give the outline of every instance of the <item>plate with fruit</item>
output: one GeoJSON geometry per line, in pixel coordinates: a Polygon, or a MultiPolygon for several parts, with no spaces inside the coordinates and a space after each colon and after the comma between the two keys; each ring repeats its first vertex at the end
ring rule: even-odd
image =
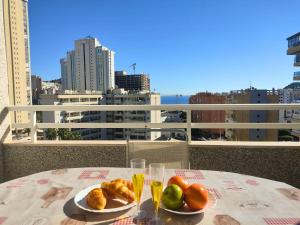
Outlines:
{"type": "Polygon", "coordinates": [[[132,182],[120,178],[109,182],[103,182],[100,186],[100,184],[93,185],[86,188],[77,193],[74,198],[74,202],[76,206],[86,211],[98,213],[106,213],[117,212],[129,209],[135,206],[136,204],[134,201],[134,195],[132,182]]]}
{"type": "Polygon", "coordinates": [[[167,186],[164,190],[162,196],[162,200],[160,206],[163,210],[177,214],[184,215],[193,215],[202,213],[215,206],[217,201],[215,197],[201,184],[195,183],[197,184],[190,184],[180,176],[174,176],[169,179],[167,186]]]}

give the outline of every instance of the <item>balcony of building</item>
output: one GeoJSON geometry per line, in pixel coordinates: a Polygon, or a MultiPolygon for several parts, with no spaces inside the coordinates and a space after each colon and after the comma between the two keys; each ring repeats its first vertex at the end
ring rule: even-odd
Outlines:
{"type": "MultiPolygon", "coordinates": [[[[195,105],[125,105],[117,106],[113,105],[103,106],[69,105],[49,106],[45,105],[33,106],[7,106],[1,113],[1,127],[3,135],[0,147],[0,180],[4,181],[47,170],[63,168],[86,167],[128,167],[130,159],[139,157],[144,158],[149,162],[163,162],[170,168],[185,168],[236,172],[284,182],[300,188],[300,169],[299,165],[300,159],[300,142],[249,142],[217,140],[211,141],[196,141],[192,139],[192,129],[236,129],[240,130],[251,129],[287,129],[300,130],[300,123],[235,123],[231,122],[221,123],[194,123],[191,119],[192,110],[283,110],[300,109],[300,104],[204,104],[195,105]],[[153,123],[141,121],[116,123],[105,123],[101,122],[83,123],[37,123],[36,118],[36,112],[41,111],[121,111],[129,111],[173,111],[178,110],[187,112],[187,121],[175,123],[153,123]],[[106,128],[121,129],[135,129],[144,130],[136,140],[127,139],[123,140],[75,140],[71,141],[55,140],[37,140],[37,131],[48,128],[91,129],[102,129],[106,128]],[[177,129],[186,130],[187,141],[174,140],[166,141],[142,140],[149,136],[144,134],[150,129],[177,129]],[[9,115],[16,111],[29,111],[31,120],[25,124],[9,124],[4,130],[3,126],[8,120],[9,115]],[[22,141],[12,141],[10,134],[13,129],[31,128],[30,140],[22,141]]],[[[122,131],[119,139],[124,138],[122,131]]]]}
{"type": "Polygon", "coordinates": [[[288,47],[287,54],[290,55],[296,55],[294,54],[300,53],[300,32],[298,33],[297,33],[288,38],[287,37],[288,43],[288,47]]]}
{"type": "Polygon", "coordinates": [[[300,54],[298,54],[295,56],[294,63],[295,68],[296,66],[300,66],[300,54]]]}
{"type": "Polygon", "coordinates": [[[296,71],[298,72],[294,72],[293,80],[300,80],[300,71],[296,71]]]}

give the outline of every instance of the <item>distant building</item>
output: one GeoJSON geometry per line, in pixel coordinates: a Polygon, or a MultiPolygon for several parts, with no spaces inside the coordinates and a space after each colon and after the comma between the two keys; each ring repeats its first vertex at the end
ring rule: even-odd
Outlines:
{"type": "Polygon", "coordinates": [[[32,97],[32,104],[36,105],[37,103],[38,105],[38,100],[40,95],[42,92],[42,81],[41,77],[36,75],[32,75],[31,78],[32,97]]]}
{"type": "MultiPolygon", "coordinates": [[[[41,105],[99,105],[104,104],[104,96],[100,93],[85,91],[86,92],[66,91],[65,93],[55,94],[43,94],[40,96],[39,103],[41,105]]],[[[42,122],[47,123],[69,123],[92,122],[105,122],[106,120],[105,112],[92,111],[72,112],[68,112],[64,111],[62,112],[55,111],[51,112],[42,112],[42,122]]],[[[75,128],[70,130],[80,133],[82,139],[89,140],[95,140],[106,139],[106,133],[105,129],[95,129],[85,128],[79,129],[75,128]]]]}
{"type": "MultiPolygon", "coordinates": [[[[211,111],[192,111],[192,122],[199,123],[224,123],[225,121],[225,111],[215,110],[211,111]]],[[[201,92],[194,95],[191,95],[189,99],[189,104],[224,104],[225,102],[226,97],[224,94],[214,93],[205,92],[201,92]]],[[[224,134],[224,129],[202,129],[205,131],[211,134],[212,135],[217,135],[224,134]]]]}
{"type": "MultiPolygon", "coordinates": [[[[297,33],[287,38],[288,43],[288,47],[287,54],[290,55],[295,55],[294,61],[294,65],[295,67],[299,67],[300,65],[300,32],[297,33]]],[[[298,72],[294,72],[294,80],[300,80],[300,71],[296,71],[298,72]]]]}
{"type": "MultiPolygon", "coordinates": [[[[8,87],[9,91],[8,96],[10,105],[30,105],[32,100],[31,95],[31,75],[30,56],[29,33],[28,10],[28,2],[24,0],[3,0],[1,6],[1,10],[3,10],[3,24],[0,26],[4,28],[6,50],[5,48],[7,67],[8,87]]],[[[28,123],[28,112],[24,111],[20,112],[11,113],[11,123],[28,123]]]]}
{"type": "MultiPolygon", "coordinates": [[[[106,104],[109,105],[160,105],[160,94],[155,93],[143,92],[129,92],[122,89],[116,89],[106,94],[106,104]]],[[[118,123],[125,122],[138,122],[161,123],[161,114],[160,110],[153,110],[151,111],[121,111],[107,112],[106,118],[108,122],[114,122],[118,123]]],[[[144,129],[134,129],[121,128],[117,129],[107,129],[107,138],[114,140],[123,140],[130,136],[130,139],[139,140],[155,140],[161,136],[161,132],[148,132],[144,129]]]]}
{"type": "Polygon", "coordinates": [[[115,88],[114,63],[114,52],[105,47],[101,45],[97,39],[89,36],[85,38],[75,41],[75,50],[68,51],[66,57],[60,60],[61,68],[61,76],[62,90],[72,90],[83,91],[87,90],[94,91],[101,91],[105,93],[106,91],[115,88]]]}
{"type": "Polygon", "coordinates": [[[117,88],[121,88],[127,90],[137,90],[142,91],[146,90],[150,91],[150,79],[148,74],[140,74],[126,75],[128,74],[124,71],[115,71],[115,83],[117,88]]]}
{"type": "MultiPolygon", "coordinates": [[[[260,90],[253,88],[244,90],[236,91],[232,91],[227,99],[227,103],[232,104],[254,104],[279,103],[279,95],[278,91],[274,90],[260,90]]],[[[228,111],[226,121],[241,123],[277,123],[279,119],[278,116],[278,111],[264,110],[242,110],[238,111],[234,110],[235,111],[228,111]]],[[[228,130],[233,133],[231,139],[239,141],[278,141],[278,130],[272,129],[230,129],[228,130]]]]}
{"type": "Polygon", "coordinates": [[[62,91],[61,88],[61,84],[56,80],[52,80],[54,81],[42,81],[42,93],[45,94],[57,94],[61,92],[62,91]]]}

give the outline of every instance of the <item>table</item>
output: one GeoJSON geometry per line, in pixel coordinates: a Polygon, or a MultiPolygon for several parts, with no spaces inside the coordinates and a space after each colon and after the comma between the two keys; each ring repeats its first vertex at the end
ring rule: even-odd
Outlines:
{"type": "MultiPolygon", "coordinates": [[[[124,212],[111,214],[100,214],[86,213],[76,207],[73,202],[73,198],[77,192],[90,185],[120,177],[130,179],[131,175],[130,169],[124,168],[76,168],[72,169],[64,169],[42,172],[0,184],[0,224],[25,225],[74,225],[105,224],[124,225],[136,223],[130,216],[136,208],[124,212]],[[124,218],[114,222],[115,217],[124,218]]],[[[166,170],[165,180],[174,175],[184,176],[191,183],[202,183],[217,198],[217,205],[203,214],[192,216],[183,216],[171,214],[160,210],[159,215],[166,224],[203,224],[226,225],[252,225],[256,224],[269,225],[283,225],[300,223],[300,190],[283,183],[255,177],[226,172],[198,170],[166,170]]],[[[146,176],[142,207],[152,216],[152,204],[150,199],[149,180],[146,176]]],[[[142,224],[147,224],[147,217],[142,224]]]]}

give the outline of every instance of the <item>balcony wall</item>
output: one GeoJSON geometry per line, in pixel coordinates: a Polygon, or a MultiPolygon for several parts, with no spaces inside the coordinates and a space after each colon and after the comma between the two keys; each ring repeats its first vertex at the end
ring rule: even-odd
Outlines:
{"type": "Polygon", "coordinates": [[[189,151],[191,162],[191,167],[195,169],[203,169],[225,171],[234,172],[261,177],[284,182],[300,188],[300,143],[284,142],[217,142],[213,142],[204,144],[200,142],[199,143],[190,144],[189,151]]]}
{"type": "Polygon", "coordinates": [[[8,144],[4,144],[3,154],[4,160],[4,180],[8,180],[43,171],[64,168],[89,167],[126,167],[127,156],[126,149],[126,141],[101,142],[101,146],[97,141],[65,142],[61,141],[51,142],[46,142],[39,144],[22,143],[8,144]]]}
{"type": "Polygon", "coordinates": [[[131,151],[127,151],[127,143],[124,141],[90,141],[72,142],[58,142],[33,144],[29,143],[25,144],[4,144],[3,154],[4,158],[4,180],[9,180],[15,178],[42,171],[70,167],[107,167],[127,167],[128,157],[142,157],[146,158],[148,162],[152,161],[156,162],[160,160],[166,162],[170,165],[178,166],[178,162],[186,160],[190,162],[192,169],[220,170],[245,174],[262,177],[285,182],[300,188],[300,169],[299,165],[300,159],[300,143],[290,143],[262,142],[258,143],[244,142],[194,142],[188,145],[181,143],[167,143],[162,144],[153,142],[136,142],[137,148],[133,156],[131,151]],[[182,152],[178,151],[180,147],[184,150],[182,152]]]}

